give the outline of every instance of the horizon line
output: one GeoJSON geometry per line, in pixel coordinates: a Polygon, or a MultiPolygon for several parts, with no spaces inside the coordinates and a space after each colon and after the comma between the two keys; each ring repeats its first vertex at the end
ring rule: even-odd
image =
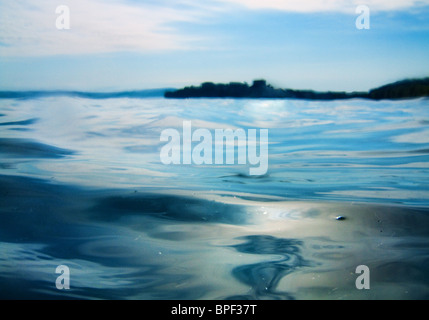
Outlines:
{"type": "MultiPolygon", "coordinates": [[[[36,93],[57,95],[66,94],[97,94],[101,95],[106,94],[117,94],[134,93],[156,91],[178,90],[189,87],[200,86],[205,83],[223,84],[227,85],[236,83],[245,84],[249,82],[245,81],[215,82],[209,81],[204,81],[197,85],[193,84],[184,86],[180,88],[172,87],[156,87],[140,89],[134,89],[112,90],[108,91],[96,90],[89,90],[89,91],[78,89],[4,89],[0,88],[0,93],[36,93]]],[[[284,88],[272,86],[268,81],[262,78],[256,78],[251,81],[266,81],[267,85],[271,86],[276,89],[300,91],[312,91],[316,93],[332,92],[333,93],[368,93],[372,90],[386,86],[408,81],[429,80],[429,75],[424,77],[410,77],[383,84],[377,87],[371,88],[367,90],[355,90],[351,91],[337,90],[318,90],[306,88],[307,89],[300,89],[287,87],[284,88]]]]}

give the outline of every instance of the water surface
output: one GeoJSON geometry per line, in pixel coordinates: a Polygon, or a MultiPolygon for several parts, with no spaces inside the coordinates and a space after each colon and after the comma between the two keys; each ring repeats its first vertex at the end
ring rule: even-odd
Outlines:
{"type": "Polygon", "coordinates": [[[429,179],[429,100],[385,101],[350,100],[324,102],[296,100],[219,100],[215,99],[167,100],[160,98],[134,99],[93,99],[54,96],[29,99],[0,99],[0,298],[5,299],[300,299],[427,299],[429,295],[429,179]],[[164,165],[160,160],[160,133],[167,128],[181,129],[184,121],[192,121],[192,128],[221,129],[269,129],[269,170],[264,176],[250,176],[248,165],[164,165]],[[70,290],[56,290],[55,267],[66,264],[71,270],[70,290]],[[371,290],[356,290],[356,270],[358,265],[367,265],[371,271],[371,290]],[[341,214],[346,220],[336,220],[341,214]]]}

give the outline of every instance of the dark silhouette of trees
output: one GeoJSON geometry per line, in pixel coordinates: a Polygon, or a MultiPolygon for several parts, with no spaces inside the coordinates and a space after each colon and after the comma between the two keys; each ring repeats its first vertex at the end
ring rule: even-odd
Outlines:
{"type": "Polygon", "coordinates": [[[421,97],[425,97],[429,96],[429,78],[424,79],[410,80],[405,80],[390,84],[365,92],[353,92],[349,93],[343,92],[319,92],[308,90],[279,89],[267,84],[266,80],[254,80],[250,87],[247,83],[233,82],[226,84],[216,84],[212,82],[206,82],[197,87],[192,86],[173,91],[167,91],[164,96],[167,98],[274,98],[278,99],[287,98],[315,100],[329,100],[359,98],[363,98],[376,100],[383,99],[400,99],[421,97]]]}
{"type": "Polygon", "coordinates": [[[402,99],[418,97],[425,97],[429,96],[429,77],[422,79],[404,80],[400,81],[377,88],[369,91],[369,98],[376,100],[385,99],[402,99]]]}

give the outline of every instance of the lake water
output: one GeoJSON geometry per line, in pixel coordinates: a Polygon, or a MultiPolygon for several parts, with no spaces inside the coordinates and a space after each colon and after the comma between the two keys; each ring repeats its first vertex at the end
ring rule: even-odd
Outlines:
{"type": "Polygon", "coordinates": [[[389,101],[343,100],[339,101],[198,99],[190,100],[168,100],[161,98],[133,99],[86,99],[67,96],[28,99],[0,99],[0,299],[7,299],[317,299],[429,299],[429,100],[389,101]],[[249,176],[249,165],[165,165],[160,160],[160,150],[166,143],[160,141],[161,132],[169,127],[181,131],[184,121],[191,121],[193,129],[265,129],[269,130],[269,164],[267,173],[261,176],[249,176]],[[70,290],[56,289],[56,268],[61,264],[70,268],[70,290]],[[370,290],[357,290],[358,265],[368,266],[370,273],[370,290]]]}

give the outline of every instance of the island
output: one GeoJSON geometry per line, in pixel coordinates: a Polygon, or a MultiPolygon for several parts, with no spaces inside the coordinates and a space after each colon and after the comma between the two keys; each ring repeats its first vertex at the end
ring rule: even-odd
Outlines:
{"type": "Polygon", "coordinates": [[[212,82],[206,82],[197,87],[192,86],[177,90],[169,90],[164,93],[164,98],[174,98],[178,99],[191,98],[262,98],[285,99],[330,100],[361,98],[375,100],[390,99],[394,100],[399,99],[409,99],[414,98],[429,97],[429,77],[421,79],[408,79],[389,84],[364,92],[319,92],[311,90],[299,90],[275,88],[264,80],[254,80],[250,87],[247,83],[233,82],[226,84],[216,84],[212,82]]]}
{"type": "Polygon", "coordinates": [[[170,88],[127,91],[107,92],[66,91],[62,90],[40,91],[0,91],[0,99],[33,99],[37,98],[66,96],[78,98],[95,99],[104,99],[127,98],[133,99],[154,98],[184,99],[187,98],[237,98],[256,99],[260,98],[279,99],[333,100],[359,98],[365,99],[378,100],[388,99],[393,100],[429,97],[429,77],[420,79],[412,79],[404,80],[389,84],[364,92],[319,92],[311,90],[299,90],[275,88],[264,80],[254,80],[251,86],[246,83],[235,82],[231,82],[227,84],[217,84],[210,82],[206,82],[198,86],[192,86],[181,89],[170,88]]]}

